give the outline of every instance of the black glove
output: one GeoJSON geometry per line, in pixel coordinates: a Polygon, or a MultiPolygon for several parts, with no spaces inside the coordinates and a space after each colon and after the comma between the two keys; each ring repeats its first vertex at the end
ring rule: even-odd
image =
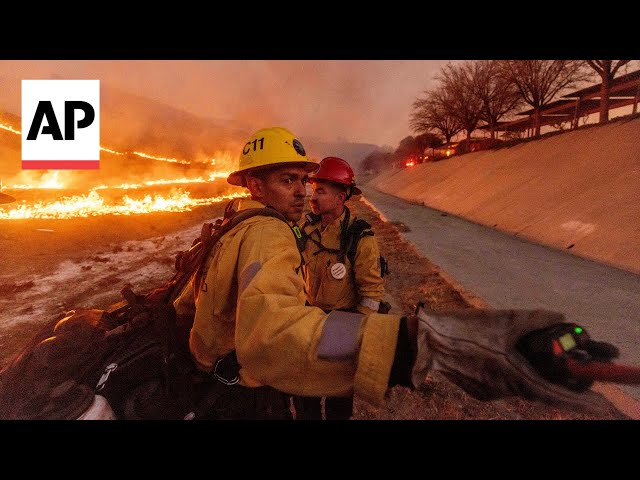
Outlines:
{"type": "Polygon", "coordinates": [[[571,370],[568,362],[572,360],[586,364],[590,362],[608,362],[619,356],[619,350],[612,344],[592,340],[584,328],[574,323],[558,323],[545,328],[535,330],[522,336],[515,346],[518,350],[544,378],[578,392],[587,390],[593,383],[592,379],[576,376],[571,370]]]}

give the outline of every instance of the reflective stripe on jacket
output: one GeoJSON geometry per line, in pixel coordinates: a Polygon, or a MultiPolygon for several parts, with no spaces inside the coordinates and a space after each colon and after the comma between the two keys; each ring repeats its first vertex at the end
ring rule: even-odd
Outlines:
{"type": "MultiPolygon", "coordinates": [[[[381,275],[380,252],[375,236],[366,235],[361,238],[357,247],[354,267],[348,258],[344,259],[346,274],[341,278],[336,278],[332,273],[332,268],[338,261],[338,254],[328,251],[319,251],[320,247],[311,240],[307,240],[304,253],[305,264],[304,269],[306,288],[309,303],[325,310],[335,309],[357,311],[364,313],[377,312],[379,302],[384,298],[384,280],[381,275]]],[[[323,230],[320,221],[305,227],[305,233],[311,238],[319,242],[326,248],[339,251],[340,245],[341,224],[345,217],[345,211],[323,230]]]]}
{"type": "MultiPolygon", "coordinates": [[[[218,359],[235,349],[239,363],[241,384],[248,386],[268,385],[286,393],[303,396],[347,396],[354,393],[375,404],[383,403],[396,346],[400,317],[396,315],[371,314],[365,315],[343,312],[326,313],[320,308],[305,305],[304,282],[299,272],[300,254],[290,228],[280,220],[272,217],[256,216],[242,222],[228,232],[212,250],[199,289],[187,288],[174,303],[178,315],[196,311],[189,343],[193,358],[201,369],[210,372],[218,359]]],[[[258,202],[245,199],[239,203],[239,209],[264,206],[258,202]]]]}

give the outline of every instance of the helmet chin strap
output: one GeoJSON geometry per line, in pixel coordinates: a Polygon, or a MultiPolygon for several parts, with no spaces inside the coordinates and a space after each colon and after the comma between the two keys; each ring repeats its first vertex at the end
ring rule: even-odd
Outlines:
{"type": "Polygon", "coordinates": [[[345,201],[349,200],[352,197],[353,193],[353,188],[350,186],[348,186],[346,190],[346,196],[345,201]]]}

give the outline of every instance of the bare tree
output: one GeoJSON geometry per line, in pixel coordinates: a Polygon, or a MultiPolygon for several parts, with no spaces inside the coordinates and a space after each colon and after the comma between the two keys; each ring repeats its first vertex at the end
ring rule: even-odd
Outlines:
{"type": "Polygon", "coordinates": [[[410,126],[414,132],[419,133],[439,132],[445,138],[445,142],[449,143],[454,136],[463,129],[459,122],[450,112],[448,106],[450,102],[446,97],[446,93],[444,89],[440,87],[433,90],[423,92],[424,97],[416,99],[413,104],[413,111],[410,118],[410,126]]]}
{"type": "Polygon", "coordinates": [[[519,94],[514,83],[501,74],[499,62],[492,60],[479,60],[471,63],[465,64],[464,68],[470,70],[469,75],[473,80],[472,88],[475,95],[481,102],[480,119],[486,122],[489,126],[491,138],[495,140],[495,128],[500,119],[510,112],[516,110],[522,102],[522,98],[519,94]]]}
{"type": "Polygon", "coordinates": [[[586,60],[587,65],[597,72],[601,79],[600,102],[599,123],[604,123],[609,121],[610,90],[613,80],[620,69],[622,67],[628,64],[632,60],[586,60]]]}
{"type": "Polygon", "coordinates": [[[471,137],[472,132],[476,129],[480,120],[482,105],[482,101],[474,94],[475,72],[473,66],[473,62],[465,62],[461,64],[456,64],[448,63],[435,78],[441,83],[445,92],[446,106],[450,115],[456,119],[466,134],[467,144],[471,137]]]}
{"type": "Polygon", "coordinates": [[[515,84],[518,91],[523,100],[534,109],[534,122],[535,136],[539,136],[541,127],[540,116],[540,109],[549,103],[559,94],[563,91],[573,87],[578,83],[587,79],[587,75],[583,67],[584,62],[576,60],[497,60],[504,77],[515,84]]]}

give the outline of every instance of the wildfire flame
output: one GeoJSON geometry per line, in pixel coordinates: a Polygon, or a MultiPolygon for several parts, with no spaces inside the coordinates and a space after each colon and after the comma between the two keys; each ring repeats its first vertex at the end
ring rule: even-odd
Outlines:
{"type": "MultiPolygon", "coordinates": [[[[134,151],[132,152],[120,152],[101,146],[100,150],[116,155],[135,155],[144,158],[160,161],[190,165],[191,163],[190,161],[151,155],[143,152],[134,151]]],[[[0,122],[0,128],[16,134],[21,136],[21,131],[15,129],[9,125],[0,122]]]]}
{"type": "Polygon", "coordinates": [[[161,161],[184,164],[189,165],[192,163],[188,161],[179,160],[174,158],[158,157],[139,152],[134,151],[132,154],[145,158],[161,161]]]}
{"type": "MultiPolygon", "coordinates": [[[[205,177],[149,180],[138,183],[127,183],[115,186],[101,185],[91,188],[87,194],[62,197],[54,201],[37,201],[30,203],[24,201],[17,206],[0,208],[0,220],[10,220],[39,218],[46,219],[66,219],[104,215],[130,215],[157,212],[175,212],[190,211],[195,207],[246,196],[245,192],[202,198],[193,198],[190,192],[181,188],[173,189],[168,193],[149,193],[138,199],[125,195],[115,200],[100,194],[99,190],[113,189],[132,190],[157,186],[208,183],[220,178],[225,178],[231,173],[227,171],[216,171],[210,173],[205,177]]],[[[73,184],[73,181],[65,181],[65,177],[72,174],[66,171],[47,171],[36,182],[16,184],[5,187],[9,189],[21,190],[54,189],[58,190],[66,188],[65,183],[73,184]]],[[[100,146],[102,151],[115,155],[134,155],[158,161],[191,165],[191,161],[156,156],[137,151],[121,152],[100,146]]],[[[0,128],[19,135],[21,132],[6,124],[0,122],[0,128]]],[[[216,166],[216,158],[210,158],[208,165],[216,166]]]]}
{"type": "MultiPolygon", "coordinates": [[[[114,189],[137,189],[157,185],[185,184],[186,183],[204,183],[213,181],[217,178],[227,178],[231,172],[225,171],[211,173],[207,178],[203,177],[170,179],[150,180],[139,183],[127,184],[122,184],[114,186],[101,185],[92,188],[91,190],[97,190],[113,188],[114,189]]],[[[52,171],[43,175],[43,177],[38,184],[12,184],[9,188],[17,190],[48,189],[62,189],[66,187],[59,178],[61,172],[57,171],[52,171]]]]}
{"type": "Polygon", "coordinates": [[[58,171],[49,171],[43,175],[39,183],[35,185],[18,184],[14,184],[9,187],[12,189],[20,190],[35,189],[64,189],[64,184],[59,180],[60,172],[58,171]]]}
{"type": "Polygon", "coordinates": [[[106,215],[128,215],[158,212],[175,212],[190,211],[195,207],[246,196],[242,193],[236,193],[207,198],[191,198],[190,193],[181,190],[168,196],[164,196],[160,194],[147,195],[140,199],[133,199],[126,195],[121,198],[119,202],[110,205],[96,190],[92,190],[86,195],[64,197],[57,201],[49,202],[37,202],[30,205],[24,204],[7,211],[0,210],[0,218],[9,220],[38,218],[47,219],[68,219],[73,218],[106,215]]]}
{"type": "Polygon", "coordinates": [[[21,132],[13,128],[9,125],[2,123],[0,123],[0,128],[11,132],[16,134],[21,135],[21,132]]]}

